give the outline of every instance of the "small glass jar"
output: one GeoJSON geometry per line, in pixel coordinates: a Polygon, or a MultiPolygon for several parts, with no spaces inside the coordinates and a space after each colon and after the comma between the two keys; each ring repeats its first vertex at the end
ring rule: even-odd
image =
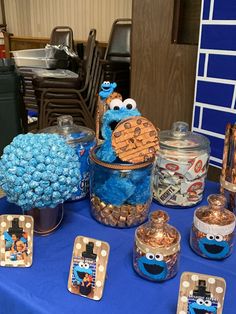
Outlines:
{"type": "Polygon", "coordinates": [[[152,179],[153,160],[152,160],[138,164],[107,163],[102,161],[97,158],[96,153],[98,146],[92,150],[90,156],[91,163],[90,186],[90,197],[92,216],[98,221],[106,225],[110,226],[123,228],[136,226],[142,223],[147,219],[152,198],[152,187],[151,183],[152,179]]]}
{"type": "Polygon", "coordinates": [[[73,123],[73,117],[69,115],[64,115],[57,118],[58,125],[50,127],[41,130],[40,133],[56,133],[61,135],[65,137],[67,142],[70,146],[74,147],[79,157],[81,178],[79,185],[78,190],[68,201],[74,201],[79,200],[84,198],[88,195],[89,189],[89,153],[92,147],[94,147],[96,143],[94,131],[88,128],[83,126],[79,126],[73,123]]]}
{"type": "Polygon", "coordinates": [[[223,259],[229,256],[232,252],[234,241],[235,217],[233,213],[228,210],[224,208],[226,200],[224,196],[219,194],[213,194],[208,197],[208,201],[209,205],[200,207],[195,210],[193,223],[190,238],[190,244],[193,250],[198,254],[203,257],[211,259],[223,259]]]}
{"type": "Polygon", "coordinates": [[[209,140],[204,136],[190,132],[188,124],[184,122],[175,122],[173,125],[171,130],[161,131],[160,134],[160,148],[156,163],[154,174],[154,179],[153,183],[154,187],[154,199],[163,205],[170,207],[177,207],[177,208],[194,206],[202,200],[206,177],[207,173],[210,150],[209,140]]]}
{"type": "Polygon", "coordinates": [[[168,224],[169,216],[165,211],[158,210],[151,213],[149,221],[137,228],[135,235],[135,242],[133,256],[133,264],[134,268],[139,275],[144,278],[153,281],[162,281],[167,280],[173,277],[177,274],[180,254],[180,241],[181,237],[179,232],[172,226],[168,224]]]}

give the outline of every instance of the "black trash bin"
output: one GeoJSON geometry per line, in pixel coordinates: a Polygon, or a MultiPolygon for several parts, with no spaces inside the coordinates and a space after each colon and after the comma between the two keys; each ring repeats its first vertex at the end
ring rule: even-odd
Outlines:
{"type": "Polygon", "coordinates": [[[13,60],[9,59],[0,59],[0,157],[2,153],[5,146],[9,144],[16,135],[24,132],[24,128],[26,127],[26,114],[23,103],[22,99],[21,88],[21,78],[16,70],[15,65],[13,60]]]}

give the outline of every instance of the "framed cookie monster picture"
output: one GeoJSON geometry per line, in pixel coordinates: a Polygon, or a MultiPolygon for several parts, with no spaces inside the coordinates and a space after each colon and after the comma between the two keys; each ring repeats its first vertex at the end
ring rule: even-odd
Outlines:
{"type": "Polygon", "coordinates": [[[108,243],[98,240],[81,236],[77,236],[75,240],[74,245],[69,276],[68,283],[68,289],[71,293],[75,294],[95,300],[99,300],[102,298],[104,287],[108,260],[110,248],[108,243]]]}

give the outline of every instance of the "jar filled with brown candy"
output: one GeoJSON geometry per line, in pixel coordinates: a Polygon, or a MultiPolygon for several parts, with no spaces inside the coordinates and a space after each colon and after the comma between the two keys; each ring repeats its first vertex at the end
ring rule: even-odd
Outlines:
{"type": "Polygon", "coordinates": [[[171,130],[165,130],[160,132],[160,149],[157,158],[153,179],[153,185],[154,199],[163,205],[178,208],[194,206],[202,200],[207,172],[210,149],[210,144],[208,139],[202,135],[193,133],[189,131],[189,126],[186,122],[178,121],[173,124],[171,130]]]}
{"type": "Polygon", "coordinates": [[[177,274],[180,254],[180,241],[181,237],[179,232],[172,226],[168,224],[169,216],[165,211],[158,210],[151,213],[149,217],[149,221],[136,229],[134,250],[133,255],[133,266],[137,273],[142,277],[149,280],[158,282],[167,280],[173,277],[177,274]]]}
{"type": "Polygon", "coordinates": [[[152,199],[152,189],[151,180],[152,182],[153,159],[148,161],[137,164],[123,163],[109,163],[99,160],[96,155],[96,152],[99,147],[95,147],[91,152],[90,157],[91,170],[90,175],[90,192],[91,212],[93,217],[102,224],[114,227],[123,228],[133,227],[139,225],[147,220],[150,206],[152,199]]]}
{"type": "Polygon", "coordinates": [[[228,210],[224,208],[226,201],[225,196],[218,194],[213,194],[208,197],[208,201],[209,205],[200,207],[195,211],[194,216],[190,239],[190,244],[192,248],[195,252],[203,257],[211,259],[223,259],[229,256],[232,252],[234,241],[235,217],[233,213],[228,210]]]}

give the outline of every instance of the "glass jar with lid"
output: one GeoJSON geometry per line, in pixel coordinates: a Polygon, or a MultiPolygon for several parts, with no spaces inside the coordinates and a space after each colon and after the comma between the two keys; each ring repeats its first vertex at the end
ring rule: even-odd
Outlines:
{"type": "Polygon", "coordinates": [[[69,115],[62,115],[57,118],[57,125],[50,127],[44,129],[39,132],[42,133],[56,133],[61,135],[65,137],[67,142],[70,146],[74,147],[79,157],[81,179],[79,185],[78,190],[70,200],[79,200],[84,198],[88,195],[89,189],[89,172],[90,168],[89,163],[89,154],[90,150],[94,147],[96,143],[95,136],[95,132],[87,127],[75,125],[73,121],[73,117],[69,115]]]}
{"type": "Polygon", "coordinates": [[[217,194],[213,194],[208,197],[208,201],[209,205],[200,207],[195,211],[194,215],[194,219],[191,232],[190,240],[190,244],[192,248],[195,252],[203,257],[211,259],[223,259],[229,256],[232,252],[234,239],[235,219],[234,214],[225,208],[226,199],[223,195],[217,194]]]}
{"type": "Polygon", "coordinates": [[[206,177],[208,168],[208,164],[210,152],[210,145],[209,141],[205,136],[198,134],[189,131],[189,127],[187,123],[183,122],[175,122],[170,130],[160,131],[160,149],[157,157],[154,175],[154,179],[153,183],[154,187],[154,199],[163,205],[166,205],[170,207],[187,207],[194,206],[202,200],[206,177]]]}
{"type": "Polygon", "coordinates": [[[136,229],[135,236],[135,242],[133,254],[133,264],[134,268],[139,275],[144,278],[153,281],[158,281],[156,282],[167,280],[175,276],[178,270],[180,251],[180,241],[181,237],[177,229],[167,223],[169,219],[168,214],[164,211],[158,210],[151,213],[149,221],[136,229]]]}

